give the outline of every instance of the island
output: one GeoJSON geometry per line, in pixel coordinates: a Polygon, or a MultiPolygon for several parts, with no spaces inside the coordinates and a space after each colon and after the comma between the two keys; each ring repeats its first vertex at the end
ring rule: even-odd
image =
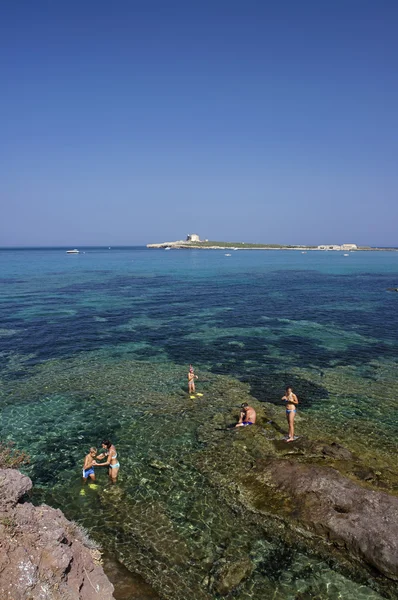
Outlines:
{"type": "Polygon", "coordinates": [[[232,242],[201,240],[199,234],[188,234],[185,240],[147,244],[147,248],[162,249],[168,250],[175,249],[196,249],[219,250],[295,250],[304,252],[309,251],[343,251],[347,252],[358,251],[397,251],[398,248],[362,246],[355,244],[348,243],[340,245],[333,244],[329,245],[297,245],[271,244],[244,242],[232,242]]]}

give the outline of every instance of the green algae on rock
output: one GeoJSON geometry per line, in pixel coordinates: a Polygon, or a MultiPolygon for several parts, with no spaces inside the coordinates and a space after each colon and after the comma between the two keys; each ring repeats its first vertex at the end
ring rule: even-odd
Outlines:
{"type": "Polygon", "coordinates": [[[279,440],[287,429],[283,408],[259,402],[249,395],[249,385],[228,377],[198,370],[203,398],[190,399],[186,393],[186,367],[172,363],[135,361],[116,352],[112,357],[99,351],[81,354],[75,358],[49,361],[26,369],[22,378],[2,381],[4,398],[13,397],[13,403],[4,404],[2,423],[19,447],[28,450],[33,460],[29,468],[37,484],[36,498],[62,508],[68,517],[79,521],[130,570],[141,573],[164,598],[178,600],[190,597],[206,600],[223,593],[232,598],[235,593],[242,599],[262,600],[265,594],[283,599],[312,593],[326,599],[330,586],[348,599],[380,600],[380,593],[393,598],[389,582],[373,574],[350,553],[333,547],[285,516],[289,501],[273,485],[256,487],[260,505],[249,504],[250,481],[256,482],[256,465],[265,460],[291,458],[299,463],[330,465],[348,471],[350,465],[359,470],[371,467],[349,444],[345,451],[322,436],[322,427],[314,416],[304,408],[296,424],[305,439],[289,446],[279,440]],[[98,443],[106,435],[116,443],[121,463],[120,479],[117,486],[108,486],[105,473],[98,473],[98,488],[80,496],[80,467],[87,446],[98,443]],[[227,428],[236,420],[242,401],[250,402],[258,412],[258,425],[241,431],[227,428]]]}

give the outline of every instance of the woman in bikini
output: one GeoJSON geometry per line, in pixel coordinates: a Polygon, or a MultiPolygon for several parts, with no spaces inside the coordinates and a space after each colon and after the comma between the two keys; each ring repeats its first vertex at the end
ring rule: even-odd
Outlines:
{"type": "Polygon", "coordinates": [[[190,394],[194,394],[195,392],[195,379],[198,379],[198,375],[197,377],[194,373],[195,372],[191,364],[189,369],[188,376],[188,393],[190,394]]]}
{"type": "Polygon", "coordinates": [[[293,388],[289,386],[286,389],[286,393],[282,400],[286,402],[286,415],[288,423],[289,429],[289,433],[288,437],[286,441],[290,442],[294,441],[294,420],[296,413],[296,406],[299,404],[297,396],[293,392],[293,388]]]}
{"type": "Polygon", "coordinates": [[[115,446],[108,440],[104,440],[102,443],[103,452],[95,458],[98,460],[102,460],[103,458],[107,458],[106,462],[100,463],[94,462],[93,465],[96,466],[107,466],[109,478],[111,479],[112,483],[116,483],[120,466],[120,465],[117,459],[117,452],[115,446]]]}

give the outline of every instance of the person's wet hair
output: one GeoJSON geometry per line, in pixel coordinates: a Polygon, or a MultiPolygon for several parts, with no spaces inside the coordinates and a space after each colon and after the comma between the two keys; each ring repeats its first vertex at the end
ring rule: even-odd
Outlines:
{"type": "Polygon", "coordinates": [[[109,449],[112,445],[112,443],[108,440],[103,440],[101,444],[106,446],[109,449]]]}
{"type": "Polygon", "coordinates": [[[93,447],[90,448],[90,453],[94,452],[95,453],[97,452],[97,448],[93,447]]]}
{"type": "Polygon", "coordinates": [[[293,392],[293,387],[290,385],[288,385],[285,389],[286,393],[288,390],[292,390],[293,392]]]}
{"type": "Polygon", "coordinates": [[[241,404],[241,408],[247,408],[249,406],[248,403],[245,402],[241,404]]]}

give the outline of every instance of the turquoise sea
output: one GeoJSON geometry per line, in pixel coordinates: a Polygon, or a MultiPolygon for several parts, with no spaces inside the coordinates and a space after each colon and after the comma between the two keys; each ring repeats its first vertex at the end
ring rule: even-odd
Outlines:
{"type": "Polygon", "coordinates": [[[260,600],[268,597],[282,600],[312,598],[376,599],[384,596],[374,580],[361,578],[306,550],[304,542],[295,547],[261,531],[220,500],[218,492],[198,466],[198,456],[208,442],[199,432],[203,423],[234,408],[244,394],[279,406],[285,385],[292,384],[300,400],[300,414],[324,439],[337,441],[363,457],[375,468],[393,469],[398,431],[398,293],[387,290],[398,286],[398,252],[343,252],[159,250],[132,248],[85,248],[77,255],[67,255],[64,249],[0,249],[0,440],[11,440],[32,457],[26,470],[35,485],[33,500],[62,508],[68,518],[78,521],[132,573],[139,573],[153,587],[149,588],[132,578],[136,592],[118,591],[120,600],[131,598],[210,599],[219,597],[209,583],[216,565],[240,554],[243,547],[255,568],[231,598],[260,600]],[[81,465],[90,445],[98,445],[104,436],[116,443],[121,463],[119,484],[111,488],[104,473],[98,472],[98,487],[81,493],[81,465]],[[195,365],[203,398],[192,404],[186,393],[186,376],[189,364],[195,365]]]}

